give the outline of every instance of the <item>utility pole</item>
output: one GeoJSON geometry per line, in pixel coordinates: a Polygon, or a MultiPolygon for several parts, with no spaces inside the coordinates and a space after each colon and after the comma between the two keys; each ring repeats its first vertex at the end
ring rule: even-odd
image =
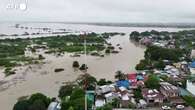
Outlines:
{"type": "MultiPolygon", "coordinates": [[[[86,41],[86,32],[84,32],[84,62],[85,62],[85,69],[87,69],[87,41],[86,41]]],[[[87,88],[85,87],[85,110],[87,110],[87,88]]],[[[85,74],[87,74],[85,73],[85,74]]],[[[86,82],[88,82],[86,81],[86,82]]],[[[86,85],[85,85],[86,86],[86,85]]]]}

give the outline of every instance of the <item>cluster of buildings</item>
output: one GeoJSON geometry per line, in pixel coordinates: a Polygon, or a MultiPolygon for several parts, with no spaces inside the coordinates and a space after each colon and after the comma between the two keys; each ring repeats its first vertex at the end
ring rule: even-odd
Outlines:
{"type": "Polygon", "coordinates": [[[168,35],[169,39],[164,40],[165,38],[166,37],[162,35],[160,36],[152,35],[150,36],[142,36],[140,40],[139,41],[140,44],[145,45],[150,45],[166,48],[175,48],[175,40],[174,39],[170,39],[172,38],[171,34],[169,37],[168,35]]]}
{"type": "Polygon", "coordinates": [[[161,79],[160,85],[160,89],[150,89],[145,86],[144,82],[148,79],[148,75],[143,72],[144,73],[133,73],[127,74],[127,79],[123,80],[119,80],[112,84],[100,86],[97,86],[95,91],[96,95],[95,100],[95,108],[100,107],[108,103],[112,103],[113,101],[118,100],[118,108],[128,108],[130,107],[141,108],[143,109],[149,107],[158,107],[162,110],[171,110],[171,107],[178,108],[179,105],[180,109],[177,110],[187,110],[184,105],[185,105],[185,101],[181,98],[181,93],[180,88],[162,80],[161,79]],[[135,93],[138,88],[140,88],[142,97],[141,99],[135,97],[135,93]]]}

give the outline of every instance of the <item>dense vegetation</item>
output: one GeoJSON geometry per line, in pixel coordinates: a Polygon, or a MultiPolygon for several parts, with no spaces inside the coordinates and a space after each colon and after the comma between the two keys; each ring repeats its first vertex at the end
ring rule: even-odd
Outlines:
{"type": "Polygon", "coordinates": [[[87,43],[87,50],[88,52],[96,50],[97,51],[101,51],[105,49],[105,47],[104,43],[106,42],[104,38],[100,35],[95,33],[89,33],[91,34],[81,35],[71,35],[59,36],[43,37],[39,38],[35,38],[19,39],[21,38],[13,39],[6,39],[0,40],[0,66],[9,67],[13,67],[19,65],[21,65],[21,61],[22,62],[29,64],[30,64],[37,60],[41,60],[45,58],[41,56],[37,59],[35,59],[28,57],[25,56],[25,51],[29,50],[33,53],[36,52],[36,49],[41,48],[49,50],[45,53],[50,53],[57,52],[61,53],[66,52],[80,52],[84,51],[84,39],[86,39],[87,43]],[[31,45],[33,44],[34,46],[31,45]]]}
{"type": "Polygon", "coordinates": [[[136,69],[139,70],[146,70],[154,68],[160,69],[164,69],[165,65],[163,61],[164,60],[168,60],[173,62],[177,62],[181,60],[181,59],[184,55],[184,51],[180,49],[171,49],[165,48],[154,46],[150,46],[146,49],[145,54],[145,59],[141,60],[139,64],[136,65],[136,69]]]}
{"type": "Polygon", "coordinates": [[[47,108],[49,105],[51,101],[51,99],[40,93],[35,94],[31,95],[31,97],[26,99],[20,100],[15,104],[13,110],[47,110],[47,108]]]}
{"type": "Polygon", "coordinates": [[[180,49],[173,49],[163,48],[155,46],[150,46],[150,48],[149,46],[145,52],[145,58],[148,59],[157,61],[160,60],[166,60],[164,59],[174,61],[179,61],[180,59],[183,55],[182,50],[180,49]]]}

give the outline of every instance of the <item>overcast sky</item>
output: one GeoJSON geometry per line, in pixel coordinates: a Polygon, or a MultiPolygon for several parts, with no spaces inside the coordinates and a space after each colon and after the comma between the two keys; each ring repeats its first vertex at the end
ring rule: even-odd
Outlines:
{"type": "Polygon", "coordinates": [[[18,9],[8,9],[6,8],[8,4],[13,4],[17,5],[21,3],[25,2],[25,0],[0,0],[0,21],[61,21],[84,22],[134,22],[132,23],[143,22],[147,23],[150,22],[191,22],[195,23],[195,0],[27,0],[27,11],[22,11],[18,9]]]}

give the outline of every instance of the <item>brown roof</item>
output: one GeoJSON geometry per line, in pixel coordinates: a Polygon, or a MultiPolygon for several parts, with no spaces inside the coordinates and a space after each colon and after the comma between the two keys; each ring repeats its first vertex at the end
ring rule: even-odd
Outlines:
{"type": "Polygon", "coordinates": [[[180,97],[173,97],[175,98],[170,98],[171,103],[174,104],[184,104],[186,102],[180,97]]]}

